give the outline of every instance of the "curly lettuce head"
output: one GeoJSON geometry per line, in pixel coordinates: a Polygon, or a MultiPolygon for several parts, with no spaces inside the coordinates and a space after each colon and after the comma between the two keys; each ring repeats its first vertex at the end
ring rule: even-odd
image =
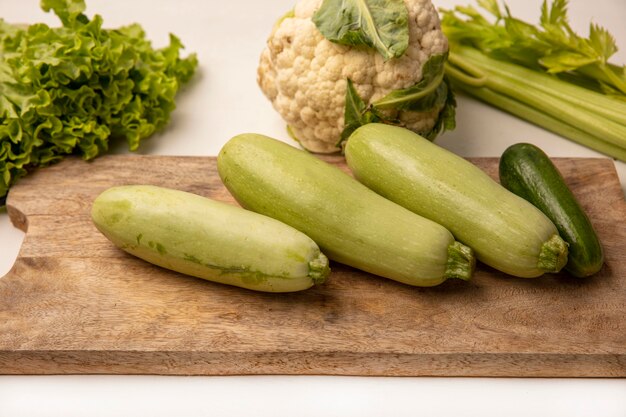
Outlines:
{"type": "Polygon", "coordinates": [[[175,106],[175,97],[180,87],[192,77],[198,65],[195,54],[183,59],[179,54],[183,46],[178,38],[170,34],[170,45],[161,49],[154,49],[140,26],[136,24],[113,30],[102,28],[102,18],[97,15],[90,20],[84,15],[85,5],[84,0],[42,0],[42,10],[55,12],[63,26],[52,28],[44,24],[25,26],[12,25],[0,19],[0,206],[12,184],[31,169],[58,161],[68,154],[79,154],[85,159],[91,159],[107,151],[110,139],[126,139],[131,150],[136,150],[141,140],[162,128],[166,125],[175,106]]]}

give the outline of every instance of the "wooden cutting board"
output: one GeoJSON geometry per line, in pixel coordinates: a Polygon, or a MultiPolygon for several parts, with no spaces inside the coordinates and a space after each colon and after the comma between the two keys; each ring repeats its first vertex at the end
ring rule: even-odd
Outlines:
{"type": "MultiPolygon", "coordinates": [[[[233,202],[218,178],[214,157],[106,156],[91,163],[70,159],[25,178],[9,193],[8,210],[14,224],[27,232],[15,266],[0,282],[0,374],[280,374],[589,377],[626,377],[626,204],[612,161],[604,159],[558,159],[554,160],[593,221],[606,251],[606,266],[593,278],[577,279],[562,274],[527,280],[509,277],[480,264],[472,283],[451,280],[435,288],[413,288],[334,263],[332,276],[325,285],[300,293],[278,295],[259,293],[192,278],[152,266],[113,247],[90,223],[90,205],[98,194],[110,186],[135,183],[161,185],[233,202]]],[[[495,178],[497,159],[472,160],[495,178]]],[[[346,169],[340,157],[325,157],[327,161],[346,169]]]]}

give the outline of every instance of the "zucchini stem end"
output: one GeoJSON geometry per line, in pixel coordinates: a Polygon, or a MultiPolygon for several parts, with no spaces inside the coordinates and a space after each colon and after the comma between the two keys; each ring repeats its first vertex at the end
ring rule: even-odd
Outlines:
{"type": "Polygon", "coordinates": [[[466,281],[470,280],[476,265],[476,258],[473,250],[469,247],[457,241],[449,245],[447,250],[448,252],[448,258],[446,264],[446,269],[444,275],[447,278],[454,278],[461,279],[466,281]]]}
{"type": "Polygon", "coordinates": [[[320,252],[318,256],[309,262],[309,276],[313,281],[315,286],[324,283],[330,273],[329,260],[324,254],[320,252]]]}
{"type": "Polygon", "coordinates": [[[563,240],[558,234],[555,234],[542,245],[538,263],[538,268],[549,273],[557,273],[567,264],[568,258],[568,243],[563,240]]]}

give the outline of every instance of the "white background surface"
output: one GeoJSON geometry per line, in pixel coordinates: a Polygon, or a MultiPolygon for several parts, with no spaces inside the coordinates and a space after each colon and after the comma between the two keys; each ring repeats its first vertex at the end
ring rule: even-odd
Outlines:
{"type": "MultiPolygon", "coordinates": [[[[298,377],[277,376],[255,377],[63,376],[0,376],[0,416],[164,416],[168,415],[265,416],[432,416],[587,416],[626,417],[626,380],[572,379],[406,378],[298,377]]],[[[108,28],[139,21],[157,46],[165,45],[169,31],[177,34],[190,51],[198,52],[200,72],[190,87],[180,95],[171,126],[164,132],[143,143],[139,153],[169,155],[216,155],[223,143],[236,134],[252,130],[289,141],[283,123],[256,86],[256,67],[260,52],[275,20],[294,5],[295,0],[132,0],[89,0],[87,14],[100,13],[108,28]]],[[[469,99],[460,96],[457,119],[457,130],[440,138],[437,143],[464,156],[498,156],[511,144],[522,141],[538,144],[551,156],[600,156],[594,152],[469,99]]],[[[573,27],[586,35],[589,21],[601,23],[614,34],[623,49],[613,61],[617,63],[626,63],[626,0],[571,0],[570,11],[573,27]]],[[[0,0],[0,16],[9,21],[30,23],[40,21],[56,24],[55,18],[40,11],[37,0],[0,0]]],[[[9,271],[16,257],[23,235],[12,227],[5,212],[0,212],[0,277],[9,271]]],[[[513,15],[537,21],[541,0],[508,0],[513,15]]],[[[469,4],[471,0],[434,0],[437,7],[451,7],[456,4],[469,4]]],[[[626,163],[616,163],[623,187],[626,183],[626,163]]],[[[114,148],[119,153],[126,152],[123,145],[114,148]]]]}

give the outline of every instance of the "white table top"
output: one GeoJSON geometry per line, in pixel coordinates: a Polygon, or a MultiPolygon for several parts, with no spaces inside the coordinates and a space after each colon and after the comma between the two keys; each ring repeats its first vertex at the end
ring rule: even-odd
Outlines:
{"type": "MultiPolygon", "coordinates": [[[[78,376],[0,376],[0,416],[114,416],[218,415],[222,417],[250,415],[267,416],[405,416],[418,414],[431,416],[589,416],[626,417],[626,380],[572,379],[418,378],[293,377],[283,376],[244,377],[78,376]]],[[[100,1],[90,0],[88,14],[101,13],[108,28],[139,21],[157,46],[165,45],[169,31],[179,36],[190,51],[198,52],[200,72],[189,89],[180,95],[171,126],[142,145],[139,153],[167,155],[215,155],[230,137],[241,132],[257,132],[289,141],[284,124],[256,85],[256,69],[260,52],[275,20],[294,5],[295,0],[256,1],[252,0],[168,0],[100,1]]],[[[523,141],[536,143],[551,156],[602,156],[592,151],[465,97],[459,97],[456,130],[441,137],[437,143],[463,156],[498,156],[511,144],[523,141]]],[[[626,63],[626,2],[622,0],[570,0],[571,22],[575,29],[586,34],[590,20],[607,27],[623,50],[616,55],[614,63],[626,63]]],[[[6,21],[31,23],[41,21],[56,25],[55,18],[40,11],[36,0],[1,0],[0,14],[6,21]]],[[[11,268],[24,235],[11,226],[6,211],[0,213],[0,277],[11,268]]],[[[533,21],[538,18],[541,0],[508,0],[514,15],[533,21]]],[[[434,0],[436,6],[449,8],[457,4],[469,4],[471,0],[434,0]]],[[[622,184],[626,190],[626,164],[615,162],[622,184]]],[[[126,152],[123,146],[113,147],[116,153],[126,152]]]]}

